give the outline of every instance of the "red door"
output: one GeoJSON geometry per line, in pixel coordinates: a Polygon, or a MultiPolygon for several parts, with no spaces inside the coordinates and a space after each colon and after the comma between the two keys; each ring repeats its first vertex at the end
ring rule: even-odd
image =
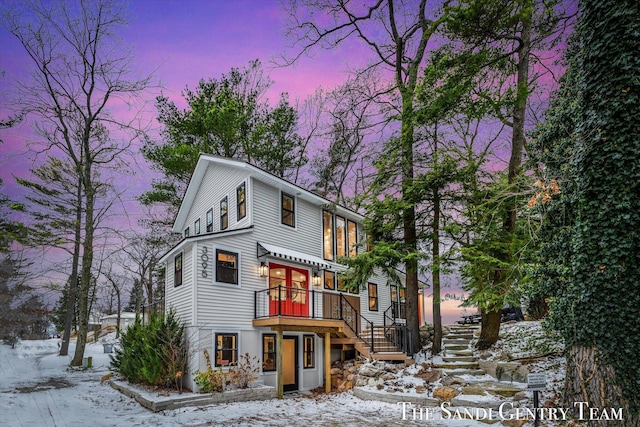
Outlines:
{"type": "Polygon", "coordinates": [[[308,270],[270,263],[269,274],[270,300],[270,316],[275,316],[279,315],[301,317],[308,317],[309,313],[308,304],[308,270]]]}

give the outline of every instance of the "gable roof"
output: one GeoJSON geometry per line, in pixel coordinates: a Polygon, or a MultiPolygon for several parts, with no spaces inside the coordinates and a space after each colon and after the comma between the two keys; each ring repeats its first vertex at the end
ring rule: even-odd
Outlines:
{"type": "Polygon", "coordinates": [[[184,227],[190,208],[194,201],[200,186],[203,180],[209,165],[221,165],[246,170],[248,175],[257,180],[271,186],[292,194],[301,199],[309,202],[318,206],[329,205],[335,206],[336,211],[362,221],[363,217],[362,215],[343,206],[338,205],[327,199],[262,169],[247,162],[213,155],[207,154],[200,154],[198,161],[186,190],[179,210],[176,216],[172,230],[174,233],[180,233],[184,227]]]}

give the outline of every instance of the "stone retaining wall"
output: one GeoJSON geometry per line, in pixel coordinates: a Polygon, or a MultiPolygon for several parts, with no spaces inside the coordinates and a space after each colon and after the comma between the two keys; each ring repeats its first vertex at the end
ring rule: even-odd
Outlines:
{"type": "Polygon", "coordinates": [[[439,400],[433,398],[416,396],[411,395],[372,391],[359,387],[353,387],[353,394],[357,397],[363,400],[376,401],[380,401],[390,403],[409,402],[415,405],[418,405],[426,407],[434,407],[440,405],[439,400]]]}
{"type": "Polygon", "coordinates": [[[190,393],[184,395],[151,397],[148,393],[143,393],[127,383],[113,380],[108,382],[111,387],[134,399],[144,407],[155,412],[193,406],[203,406],[215,404],[234,402],[264,400],[268,400],[276,397],[277,393],[275,387],[265,386],[261,386],[245,389],[225,391],[221,393],[198,394],[190,393]]]}

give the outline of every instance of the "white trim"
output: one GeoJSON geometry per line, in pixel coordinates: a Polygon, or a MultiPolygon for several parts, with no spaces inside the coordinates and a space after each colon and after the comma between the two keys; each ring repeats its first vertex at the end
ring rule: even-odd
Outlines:
{"type": "Polygon", "coordinates": [[[253,226],[247,226],[246,228],[236,229],[230,229],[222,231],[213,232],[192,236],[187,239],[183,239],[170,249],[159,259],[158,263],[164,262],[170,258],[172,254],[181,251],[183,247],[187,244],[193,243],[197,242],[201,240],[212,239],[223,236],[227,236],[231,235],[240,234],[253,231],[253,226]]]}
{"type": "Polygon", "coordinates": [[[192,324],[197,324],[197,317],[198,309],[197,300],[198,288],[198,265],[197,261],[198,249],[198,244],[194,243],[192,246],[192,280],[193,284],[192,289],[192,308],[193,306],[192,315],[192,324]]]}

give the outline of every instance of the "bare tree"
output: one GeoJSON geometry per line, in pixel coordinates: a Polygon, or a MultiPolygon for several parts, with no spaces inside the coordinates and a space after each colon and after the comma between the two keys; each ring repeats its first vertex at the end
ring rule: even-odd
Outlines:
{"type": "Polygon", "coordinates": [[[72,162],[82,183],[84,210],[81,265],[78,294],[79,302],[79,333],[72,366],[81,366],[85,348],[89,313],[89,292],[91,287],[96,214],[96,202],[101,196],[95,180],[98,169],[124,167],[122,160],[133,141],[141,135],[136,118],[129,119],[111,114],[111,107],[124,105],[132,107],[139,94],[150,86],[150,77],[138,78],[132,74],[130,67],[132,57],[129,50],[119,48],[122,44],[117,35],[117,30],[126,24],[124,5],[112,0],[100,0],[76,4],[62,1],[47,3],[30,2],[22,3],[3,11],[2,24],[19,40],[35,68],[30,80],[18,83],[18,95],[16,107],[20,113],[34,118],[34,127],[44,142],[31,150],[62,156],[72,162]]]}
{"type": "Polygon", "coordinates": [[[412,2],[399,0],[378,0],[370,6],[359,3],[336,0],[319,0],[300,2],[292,0],[287,6],[290,16],[288,32],[298,50],[293,58],[285,58],[286,63],[292,63],[315,48],[334,48],[346,41],[356,39],[372,52],[372,60],[366,69],[375,69],[389,76],[390,84],[376,94],[376,100],[387,103],[390,117],[400,125],[400,134],[397,140],[399,159],[399,195],[403,198],[406,207],[401,213],[402,219],[401,232],[404,243],[403,261],[406,275],[406,303],[407,325],[412,334],[412,342],[415,349],[420,348],[418,313],[418,241],[416,228],[415,197],[410,189],[414,183],[415,110],[417,97],[417,86],[428,50],[428,44],[446,17],[444,8],[431,9],[426,0],[412,2]]]}

